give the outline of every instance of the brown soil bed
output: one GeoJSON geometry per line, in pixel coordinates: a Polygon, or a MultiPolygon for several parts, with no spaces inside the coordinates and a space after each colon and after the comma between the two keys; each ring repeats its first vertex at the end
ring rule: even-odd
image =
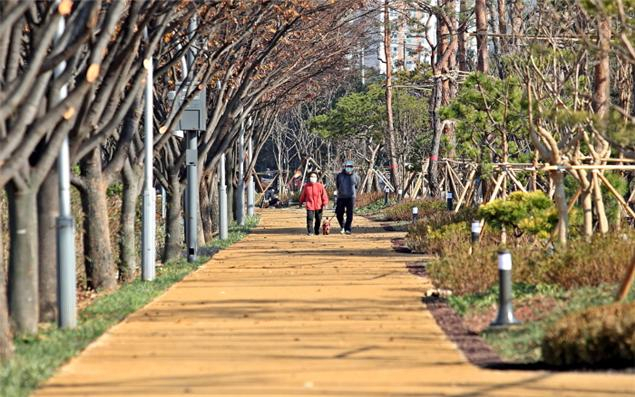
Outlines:
{"type": "Polygon", "coordinates": [[[483,367],[498,366],[505,364],[496,353],[479,335],[469,331],[461,319],[447,303],[444,299],[436,297],[425,297],[421,300],[425,303],[427,309],[431,312],[437,323],[450,339],[458,346],[465,356],[472,364],[483,367]]]}
{"type": "MultiPolygon", "coordinates": [[[[486,341],[477,334],[485,329],[484,324],[490,322],[494,312],[483,313],[481,317],[464,319],[451,308],[445,299],[437,296],[422,297],[422,301],[433,316],[438,325],[449,338],[459,348],[470,363],[483,368],[503,370],[533,370],[561,372],[572,371],[583,372],[635,373],[635,367],[621,368],[573,367],[560,367],[552,366],[543,362],[523,363],[505,362],[486,341]]],[[[547,307],[553,308],[557,303],[549,301],[532,309],[531,301],[519,308],[519,318],[525,321],[541,317],[540,312],[547,307]]],[[[414,275],[422,277],[426,276],[425,264],[421,262],[412,262],[407,264],[408,271],[414,275]]]]}
{"type": "MultiPolygon", "coordinates": [[[[462,318],[450,307],[445,299],[433,296],[431,297],[423,297],[422,300],[435,319],[437,323],[444,332],[459,348],[468,360],[473,364],[481,367],[500,366],[504,364],[502,360],[494,350],[477,334],[469,330],[464,323],[462,318]]],[[[408,271],[417,276],[426,277],[425,265],[421,261],[407,264],[408,271]]]]}

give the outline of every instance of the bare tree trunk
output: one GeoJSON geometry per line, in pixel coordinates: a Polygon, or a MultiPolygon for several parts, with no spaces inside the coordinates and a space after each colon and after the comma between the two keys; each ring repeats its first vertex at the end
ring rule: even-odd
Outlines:
{"type": "Polygon", "coordinates": [[[598,24],[599,48],[598,55],[599,59],[595,67],[594,84],[594,89],[592,101],[593,110],[602,118],[607,114],[609,105],[610,75],[610,63],[609,57],[611,34],[610,20],[606,17],[600,17],[598,24]]]}
{"type": "Polygon", "coordinates": [[[477,39],[477,71],[487,74],[488,72],[488,48],[487,41],[488,43],[487,34],[487,7],[486,0],[475,0],[475,8],[477,39]]]}
{"type": "Polygon", "coordinates": [[[227,195],[227,200],[228,220],[231,224],[231,220],[235,220],[234,207],[235,198],[234,195],[234,162],[234,150],[228,150],[226,157],[226,175],[227,195]]]}
{"type": "MultiPolygon", "coordinates": [[[[203,215],[202,208],[199,201],[198,219],[197,236],[197,246],[200,247],[204,247],[206,244],[206,240],[207,242],[203,228],[204,223],[203,222],[203,215]]],[[[200,194],[199,192],[199,196],[200,198],[200,194]]]]}
{"type": "Polygon", "coordinates": [[[36,333],[39,317],[38,287],[37,226],[37,193],[32,189],[19,190],[14,183],[10,183],[7,188],[9,203],[10,246],[8,295],[10,316],[15,330],[19,333],[27,333],[32,334],[36,333]]]}
{"type": "Polygon", "coordinates": [[[39,272],[38,276],[39,290],[39,313],[41,322],[51,322],[56,320],[57,316],[57,254],[56,231],[56,220],[59,215],[58,175],[54,167],[43,182],[39,190],[37,199],[38,215],[38,244],[39,272]]]}
{"type": "Polygon", "coordinates": [[[84,248],[86,256],[86,268],[89,285],[96,290],[110,290],[115,288],[117,284],[117,271],[114,261],[110,239],[110,229],[108,215],[108,209],[106,193],[107,187],[102,173],[101,156],[100,148],[97,148],[82,161],[82,171],[85,181],[86,187],[82,193],[82,205],[85,213],[84,224],[84,248]]]}
{"type": "MultiPolygon", "coordinates": [[[[3,246],[3,239],[5,230],[5,226],[2,222],[2,216],[6,210],[4,207],[4,202],[0,197],[0,362],[4,361],[12,355],[13,351],[13,342],[10,330],[8,308],[5,260],[3,246]]],[[[0,189],[0,195],[3,193],[0,189]]]]}
{"type": "Polygon", "coordinates": [[[523,22],[524,0],[512,0],[511,8],[512,18],[511,29],[513,37],[511,44],[515,47],[517,47],[521,41],[519,37],[524,34],[523,22]]]}
{"type": "Polygon", "coordinates": [[[563,173],[558,171],[551,171],[550,174],[552,180],[555,186],[554,200],[559,214],[559,219],[557,227],[558,229],[558,239],[562,247],[566,247],[567,243],[568,221],[568,205],[566,197],[563,173]]]}
{"type": "Polygon", "coordinates": [[[212,211],[213,213],[212,198],[214,193],[213,188],[212,175],[204,176],[200,189],[200,199],[201,223],[201,229],[204,234],[205,241],[210,242],[213,240],[214,229],[212,211]]]}
{"type": "Polygon", "coordinates": [[[133,167],[127,161],[122,171],[123,187],[122,206],[120,218],[121,222],[121,229],[119,238],[120,250],[120,279],[124,282],[129,282],[133,281],[139,267],[136,235],[135,231],[136,211],[139,196],[141,192],[140,185],[141,185],[139,176],[135,174],[133,167]]]}
{"type": "Polygon", "coordinates": [[[168,181],[169,185],[168,194],[168,204],[166,224],[166,232],[163,257],[163,262],[166,263],[179,257],[182,249],[183,235],[183,231],[181,226],[182,200],[182,186],[180,180],[178,171],[170,173],[168,181]]]}
{"type": "Polygon", "coordinates": [[[465,33],[467,29],[467,24],[464,25],[465,20],[468,18],[468,9],[467,0],[460,0],[459,10],[459,16],[458,45],[457,58],[458,62],[459,70],[464,71],[468,71],[467,55],[466,46],[466,37],[465,33]]]}
{"type": "Polygon", "coordinates": [[[438,159],[440,148],[440,144],[442,133],[442,129],[439,114],[441,104],[442,86],[441,78],[439,76],[435,81],[431,98],[430,113],[430,118],[434,134],[432,150],[428,167],[428,172],[429,194],[433,197],[437,197],[440,195],[438,179],[438,159]]]}
{"type": "Polygon", "coordinates": [[[598,224],[600,233],[604,234],[608,233],[609,229],[609,225],[602,196],[601,185],[596,173],[593,173],[593,197],[598,219],[598,224]]]}
{"type": "Polygon", "coordinates": [[[387,137],[390,161],[390,169],[391,181],[397,191],[399,184],[399,172],[397,158],[396,142],[394,126],[392,103],[392,57],[391,34],[391,30],[389,14],[389,0],[384,0],[384,48],[386,63],[386,89],[385,93],[386,97],[387,127],[387,137]]]}
{"type": "Polygon", "coordinates": [[[635,64],[634,64],[632,65],[631,66],[631,116],[635,116],[635,64]]]}
{"type": "MultiPolygon", "coordinates": [[[[598,116],[603,119],[607,116],[610,103],[610,61],[609,57],[611,34],[610,20],[606,17],[599,17],[598,24],[598,36],[599,42],[598,61],[595,67],[594,87],[592,102],[593,109],[598,116]]],[[[600,183],[595,172],[593,178],[594,201],[597,213],[600,231],[603,235],[608,232],[608,222],[603,201],[600,183]]],[[[598,142],[595,152],[602,155],[609,150],[608,145],[601,137],[597,137],[598,142]]],[[[597,164],[599,159],[594,159],[597,164]]]]}
{"type": "MultiPolygon", "coordinates": [[[[219,202],[219,193],[218,189],[219,185],[219,180],[218,176],[216,172],[214,172],[210,180],[211,185],[210,190],[211,197],[210,202],[211,209],[210,210],[210,219],[212,227],[211,228],[212,233],[218,232],[220,227],[219,222],[220,222],[219,217],[220,213],[219,202]]],[[[213,235],[212,238],[213,241],[213,235]]]]}
{"type": "MultiPolygon", "coordinates": [[[[445,9],[450,25],[442,24],[442,37],[451,37],[456,31],[456,20],[455,16],[456,4],[455,0],[446,0],[445,9]]],[[[444,124],[443,133],[448,142],[447,153],[448,158],[456,158],[456,141],[454,123],[449,121],[444,124]]],[[[456,95],[458,88],[453,78],[445,78],[443,81],[442,106],[447,106],[456,95]]],[[[450,55],[446,64],[442,66],[445,72],[450,72],[456,69],[456,47],[452,46],[449,39],[445,39],[445,48],[439,53],[443,55],[450,50],[450,55]]]]}
{"type": "Polygon", "coordinates": [[[276,139],[276,144],[278,152],[277,156],[278,176],[278,195],[280,199],[282,199],[284,182],[284,170],[282,152],[282,143],[280,142],[276,139]]]}
{"type": "Polygon", "coordinates": [[[583,222],[584,234],[585,236],[590,237],[593,235],[593,203],[592,196],[589,183],[589,187],[582,190],[581,197],[584,216],[583,222]]]}
{"type": "Polygon", "coordinates": [[[507,17],[506,0],[497,0],[499,33],[501,34],[500,43],[500,51],[502,55],[506,54],[508,49],[508,38],[506,37],[507,31],[507,17]]]}
{"type": "Polygon", "coordinates": [[[591,237],[593,233],[593,208],[592,185],[589,179],[588,173],[584,170],[579,170],[577,173],[577,177],[580,183],[581,192],[580,195],[580,199],[582,203],[583,213],[583,232],[586,237],[591,237]]]}

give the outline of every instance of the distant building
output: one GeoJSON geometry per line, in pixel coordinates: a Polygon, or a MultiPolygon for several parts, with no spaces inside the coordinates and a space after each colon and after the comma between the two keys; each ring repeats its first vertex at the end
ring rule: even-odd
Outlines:
{"type": "MultiPolygon", "coordinates": [[[[419,63],[431,64],[432,46],[436,46],[436,28],[437,20],[435,16],[423,11],[411,8],[406,4],[393,1],[389,13],[392,28],[391,35],[392,67],[394,71],[403,68],[407,70],[413,70],[419,63]],[[429,42],[426,38],[426,32],[429,42]]],[[[384,75],[386,71],[386,66],[384,48],[383,12],[378,12],[377,21],[370,46],[366,48],[364,55],[364,66],[378,71],[384,75]]],[[[476,47],[475,38],[469,37],[466,44],[468,54],[474,53],[476,47]]],[[[438,0],[431,0],[431,4],[436,4],[438,0]]],[[[382,1],[377,0],[378,8],[382,1]]],[[[458,12],[459,2],[456,2],[458,12]]]]}
{"type": "MultiPolygon", "coordinates": [[[[412,71],[418,63],[430,63],[431,49],[422,30],[427,30],[430,39],[435,40],[434,30],[436,26],[436,18],[419,10],[409,9],[405,6],[394,5],[388,14],[392,23],[391,44],[393,70],[404,68],[412,71]]],[[[378,71],[384,75],[386,71],[386,65],[384,47],[383,11],[377,15],[378,21],[372,40],[371,46],[364,51],[364,66],[378,71]]]]}

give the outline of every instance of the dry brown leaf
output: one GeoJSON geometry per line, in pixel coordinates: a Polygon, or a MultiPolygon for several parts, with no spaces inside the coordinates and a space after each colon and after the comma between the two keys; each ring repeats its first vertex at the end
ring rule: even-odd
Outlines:
{"type": "Polygon", "coordinates": [[[72,6],[73,4],[72,0],[62,0],[59,5],[58,8],[59,13],[63,16],[66,16],[70,14],[72,10],[72,6]]]}
{"type": "Polygon", "coordinates": [[[74,107],[70,107],[64,112],[63,117],[66,120],[70,120],[73,116],[75,113],[75,109],[74,107]]]}
{"type": "Polygon", "coordinates": [[[87,81],[90,83],[94,82],[98,77],[100,72],[100,65],[98,64],[91,64],[88,69],[86,77],[87,81]]]}

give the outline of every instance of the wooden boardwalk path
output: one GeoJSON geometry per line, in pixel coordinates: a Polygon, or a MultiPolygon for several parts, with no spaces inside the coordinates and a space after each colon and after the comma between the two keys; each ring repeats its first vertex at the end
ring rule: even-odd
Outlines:
{"type": "Polygon", "coordinates": [[[177,395],[238,396],[508,396],[521,397],[544,396],[635,396],[635,375],[621,374],[529,372],[484,370],[471,365],[441,331],[420,300],[429,283],[409,273],[404,263],[416,258],[391,252],[389,239],[394,236],[368,221],[356,217],[359,227],[354,235],[304,236],[304,213],[298,210],[264,210],[261,226],[243,241],[218,254],[208,263],[108,332],[64,367],[37,392],[37,396],[173,396],[177,395]]]}

